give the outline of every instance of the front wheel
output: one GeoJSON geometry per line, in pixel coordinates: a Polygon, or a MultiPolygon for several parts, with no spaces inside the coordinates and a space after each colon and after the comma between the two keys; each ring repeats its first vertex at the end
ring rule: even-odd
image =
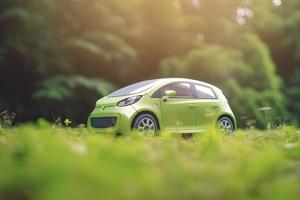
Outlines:
{"type": "Polygon", "coordinates": [[[232,121],[229,117],[224,117],[226,116],[219,118],[218,122],[218,126],[220,130],[228,134],[231,134],[234,130],[234,125],[232,121]]]}
{"type": "Polygon", "coordinates": [[[156,120],[152,115],[148,114],[140,114],[142,115],[137,116],[135,120],[134,119],[133,128],[135,129],[140,133],[146,134],[149,135],[155,135],[157,132],[158,128],[158,124],[156,120]]]}

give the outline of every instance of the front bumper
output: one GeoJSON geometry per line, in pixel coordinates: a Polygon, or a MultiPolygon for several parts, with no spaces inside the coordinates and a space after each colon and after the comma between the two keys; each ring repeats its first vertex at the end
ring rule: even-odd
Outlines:
{"type": "Polygon", "coordinates": [[[87,125],[88,129],[95,132],[102,133],[119,133],[126,134],[130,133],[131,129],[131,123],[136,113],[136,111],[132,106],[128,106],[122,107],[114,106],[112,107],[105,107],[104,109],[98,108],[96,107],[91,113],[88,118],[87,125]],[[100,117],[114,117],[118,118],[116,123],[113,127],[105,128],[96,128],[92,126],[91,119],[93,118],[97,118],[100,117]]]}

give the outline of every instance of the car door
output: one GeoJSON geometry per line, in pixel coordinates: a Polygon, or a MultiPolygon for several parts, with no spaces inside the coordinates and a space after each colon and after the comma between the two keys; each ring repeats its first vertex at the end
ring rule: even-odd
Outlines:
{"type": "Polygon", "coordinates": [[[193,87],[195,95],[196,96],[195,103],[197,106],[197,127],[202,130],[215,125],[216,121],[217,114],[219,113],[220,109],[220,107],[219,102],[215,93],[212,88],[203,85],[197,84],[193,84],[193,87]]]}
{"type": "Polygon", "coordinates": [[[166,130],[176,132],[180,132],[186,130],[192,130],[196,128],[197,107],[194,103],[192,88],[191,83],[181,82],[176,82],[178,83],[173,83],[163,87],[160,90],[161,97],[165,96],[164,95],[166,90],[173,90],[177,93],[174,97],[164,98],[161,98],[161,113],[163,125],[166,130]]]}

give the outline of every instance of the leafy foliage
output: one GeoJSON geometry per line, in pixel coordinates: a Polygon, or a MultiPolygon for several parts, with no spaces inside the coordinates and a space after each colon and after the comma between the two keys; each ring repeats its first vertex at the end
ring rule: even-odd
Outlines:
{"type": "Polygon", "coordinates": [[[103,80],[99,79],[95,79],[87,78],[83,76],[75,75],[65,76],[61,75],[46,79],[40,85],[37,91],[33,96],[34,100],[40,105],[38,108],[40,112],[47,112],[51,111],[52,120],[56,120],[55,118],[59,116],[71,116],[78,122],[84,116],[87,118],[91,108],[93,108],[94,104],[93,100],[98,98],[100,96],[104,96],[111,92],[115,89],[111,84],[103,80]],[[74,112],[73,108],[76,108],[76,112],[74,112]]]}
{"type": "MultiPolygon", "coordinates": [[[[299,87],[298,80],[300,43],[299,38],[299,2],[295,0],[273,2],[269,0],[209,0],[166,0],[162,1],[144,0],[89,0],[81,1],[61,0],[41,1],[37,0],[21,1],[12,0],[10,1],[1,1],[0,12],[0,110],[10,110],[17,113],[16,121],[32,120],[42,116],[49,118],[52,114],[45,108],[53,104],[53,111],[62,110],[54,115],[69,115],[72,119],[76,114],[80,123],[85,121],[86,113],[79,117],[79,112],[88,113],[89,109],[85,105],[83,110],[78,110],[78,103],[68,105],[69,109],[63,109],[63,105],[57,104],[58,99],[63,102],[79,99],[86,101],[86,105],[91,105],[107,91],[106,83],[95,86],[95,80],[100,79],[118,87],[141,80],[162,76],[181,76],[198,79],[214,83],[221,87],[232,104],[238,120],[244,116],[252,120],[256,120],[259,127],[266,126],[264,114],[258,110],[262,107],[272,107],[272,120],[279,118],[287,122],[291,119],[300,119],[298,109],[291,106],[287,106],[287,102],[297,102],[299,87]],[[71,83],[91,92],[96,91],[95,95],[82,94],[78,95],[71,83]],[[37,101],[37,97],[43,97],[43,101],[37,101]]],[[[246,125],[240,120],[241,127],[246,125]]]]}
{"type": "Polygon", "coordinates": [[[289,112],[293,115],[293,119],[299,122],[300,118],[298,108],[298,103],[294,103],[299,99],[299,81],[300,77],[298,72],[300,64],[299,55],[299,24],[300,16],[299,12],[300,4],[298,0],[282,1],[282,5],[277,7],[269,3],[270,2],[266,0],[264,1],[256,1],[251,7],[254,13],[259,20],[252,19],[248,22],[251,24],[251,29],[256,31],[263,39],[269,47],[272,53],[272,56],[277,65],[277,70],[283,78],[285,82],[284,94],[288,95],[289,103],[289,112]]]}

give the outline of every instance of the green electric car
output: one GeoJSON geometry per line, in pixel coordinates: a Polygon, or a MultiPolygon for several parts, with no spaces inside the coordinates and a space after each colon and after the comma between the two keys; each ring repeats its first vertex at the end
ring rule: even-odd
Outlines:
{"type": "Polygon", "coordinates": [[[195,80],[180,78],[163,78],[159,79],[147,80],[130,85],[113,92],[97,101],[94,109],[89,116],[87,123],[88,128],[94,131],[106,133],[111,132],[122,134],[127,134],[134,130],[147,134],[155,134],[159,131],[165,131],[175,133],[198,133],[203,131],[212,126],[216,126],[228,132],[233,132],[236,128],[236,120],[226,98],[220,89],[210,84],[195,80]]]}

